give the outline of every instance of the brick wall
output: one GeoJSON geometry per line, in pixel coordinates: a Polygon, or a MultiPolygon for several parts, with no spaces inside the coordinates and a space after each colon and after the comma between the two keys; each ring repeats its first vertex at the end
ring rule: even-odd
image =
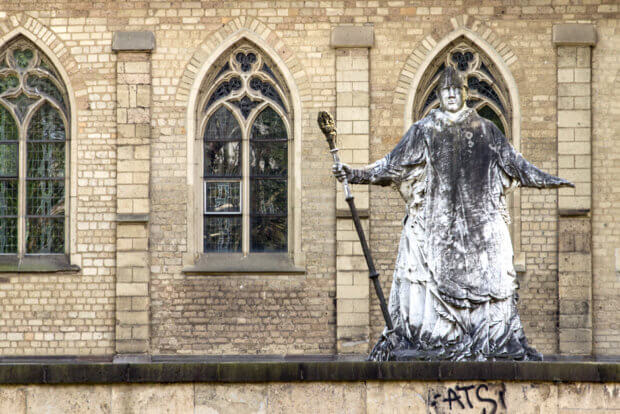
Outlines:
{"type": "MultiPolygon", "coordinates": [[[[617,222],[617,150],[613,140],[620,130],[617,121],[620,112],[613,87],[619,83],[618,36],[618,6],[615,1],[557,3],[534,1],[510,3],[489,0],[479,7],[457,1],[424,1],[228,2],[212,1],[120,2],[63,1],[41,2],[24,0],[4,2],[0,11],[0,37],[19,29],[54,53],[66,74],[74,95],[74,210],[75,246],[72,259],[83,269],[76,274],[3,274],[0,289],[0,354],[111,354],[115,352],[117,189],[117,55],[110,50],[113,33],[119,30],[153,30],[157,44],[151,55],[150,191],[149,243],[150,353],[336,353],[336,196],[330,172],[331,160],[314,119],[321,108],[336,113],[336,50],[329,46],[333,26],[373,24],[376,44],[369,51],[370,161],[381,157],[395,145],[404,130],[404,106],[394,101],[406,60],[429,34],[438,41],[456,28],[450,18],[469,15],[468,27],[478,20],[477,32],[495,35],[516,57],[510,68],[519,90],[521,115],[521,152],[538,166],[554,174],[558,169],[556,119],[556,52],[551,41],[552,26],[558,22],[591,21],[596,25],[600,40],[592,52],[593,106],[593,319],[594,351],[600,354],[616,354],[620,341],[618,315],[618,276],[614,257],[620,244],[617,222]],[[253,276],[186,276],[181,272],[188,249],[188,175],[187,104],[193,77],[212,51],[229,35],[243,28],[257,36],[287,64],[301,93],[301,250],[307,271],[305,275],[253,276]]],[[[521,277],[520,310],[527,336],[541,352],[558,352],[558,244],[557,191],[521,190],[521,235],[527,270],[521,277]]],[[[397,192],[377,187],[370,189],[370,244],[388,293],[404,207],[397,192]]],[[[372,290],[369,328],[372,342],[383,324],[372,290]]]]}

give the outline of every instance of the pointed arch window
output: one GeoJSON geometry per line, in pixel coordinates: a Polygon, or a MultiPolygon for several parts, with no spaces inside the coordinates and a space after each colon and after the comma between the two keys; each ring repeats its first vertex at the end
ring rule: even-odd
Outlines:
{"type": "Polygon", "coordinates": [[[66,89],[57,71],[42,51],[25,38],[19,37],[0,49],[0,254],[19,256],[45,254],[65,254],[67,246],[68,206],[67,197],[68,180],[67,165],[67,141],[69,126],[69,109],[66,89]]]}
{"type": "Polygon", "coordinates": [[[467,39],[461,38],[451,43],[436,57],[423,76],[416,93],[416,97],[420,97],[414,105],[413,120],[419,120],[428,114],[430,110],[439,107],[439,97],[436,89],[438,80],[445,67],[449,65],[458,70],[467,82],[468,88],[468,94],[467,105],[477,111],[479,115],[490,120],[510,139],[511,137],[512,109],[508,91],[501,81],[502,77],[495,66],[486,55],[467,39]]]}
{"type": "Polygon", "coordinates": [[[198,109],[198,130],[203,142],[202,160],[203,249],[204,253],[220,253],[287,252],[289,244],[289,173],[291,125],[288,92],[273,63],[251,44],[242,43],[232,47],[215,66],[214,75],[205,80],[198,109]]]}

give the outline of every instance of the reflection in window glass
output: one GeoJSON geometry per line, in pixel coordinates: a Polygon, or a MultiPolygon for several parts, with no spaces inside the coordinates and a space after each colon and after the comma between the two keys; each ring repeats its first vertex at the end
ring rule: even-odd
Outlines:
{"type": "Polygon", "coordinates": [[[66,90],[56,70],[38,48],[27,39],[20,36],[4,46],[0,51],[0,60],[3,72],[0,76],[0,252],[20,255],[35,254],[65,253],[66,175],[66,145],[69,111],[66,90]]]}
{"type": "Polygon", "coordinates": [[[206,216],[204,224],[204,252],[241,252],[241,216],[206,216]]]}
{"type": "Polygon", "coordinates": [[[478,114],[482,117],[487,119],[493,122],[504,135],[506,135],[503,123],[497,114],[497,113],[487,106],[483,106],[483,107],[477,110],[478,114]]]}
{"type": "Polygon", "coordinates": [[[33,117],[28,128],[27,141],[26,212],[26,253],[60,253],[64,252],[65,179],[65,127],[58,110],[46,102],[37,111],[33,117]]]}
{"type": "Polygon", "coordinates": [[[19,137],[16,122],[6,108],[0,106],[0,253],[17,253],[17,247],[18,185],[18,141],[19,137]]]}
{"type": "Polygon", "coordinates": [[[286,85],[276,67],[251,44],[243,42],[236,45],[213,66],[217,69],[204,81],[200,112],[204,117],[197,122],[205,128],[201,132],[204,145],[203,154],[203,231],[205,252],[286,252],[288,248],[289,196],[288,186],[289,158],[288,132],[290,125],[286,85]]]}
{"type": "Polygon", "coordinates": [[[250,247],[252,251],[287,251],[287,229],[286,222],[288,211],[287,168],[288,162],[286,129],[281,118],[274,109],[268,107],[259,114],[252,126],[251,133],[251,156],[250,207],[251,226],[250,237],[250,247]]]}
{"type": "Polygon", "coordinates": [[[239,124],[230,110],[222,106],[209,117],[204,136],[204,172],[205,182],[203,194],[204,202],[204,252],[236,252],[241,250],[241,163],[241,130],[239,124]],[[236,178],[236,181],[219,181],[220,177],[236,178]]]}

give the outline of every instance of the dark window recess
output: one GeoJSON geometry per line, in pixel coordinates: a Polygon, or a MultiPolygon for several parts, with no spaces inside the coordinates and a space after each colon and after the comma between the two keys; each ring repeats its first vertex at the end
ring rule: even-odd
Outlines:
{"type": "Polygon", "coordinates": [[[250,141],[251,146],[250,167],[250,249],[255,252],[276,252],[287,251],[288,182],[287,177],[288,155],[288,137],[284,123],[280,116],[272,108],[268,107],[259,114],[252,126],[250,141]]]}
{"type": "Polygon", "coordinates": [[[263,96],[272,100],[276,102],[282,109],[286,111],[286,108],[279,94],[274,86],[269,83],[263,81],[257,77],[253,77],[250,81],[250,88],[260,92],[263,96]]]}
{"type": "Polygon", "coordinates": [[[205,106],[205,111],[215,102],[220,99],[228,96],[233,91],[241,89],[242,85],[241,79],[238,77],[234,77],[229,80],[222,83],[212,94],[207,102],[205,106]]]}

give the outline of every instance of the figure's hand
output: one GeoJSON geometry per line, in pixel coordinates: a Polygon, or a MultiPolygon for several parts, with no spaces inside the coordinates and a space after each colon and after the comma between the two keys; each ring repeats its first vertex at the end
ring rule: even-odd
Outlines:
{"type": "Polygon", "coordinates": [[[571,182],[567,180],[560,178],[559,178],[557,182],[558,187],[568,187],[575,188],[575,185],[571,182]]]}
{"type": "Polygon", "coordinates": [[[349,181],[351,179],[352,173],[351,175],[352,170],[347,164],[341,163],[335,163],[332,167],[332,172],[339,182],[342,182],[346,177],[349,181]]]}

